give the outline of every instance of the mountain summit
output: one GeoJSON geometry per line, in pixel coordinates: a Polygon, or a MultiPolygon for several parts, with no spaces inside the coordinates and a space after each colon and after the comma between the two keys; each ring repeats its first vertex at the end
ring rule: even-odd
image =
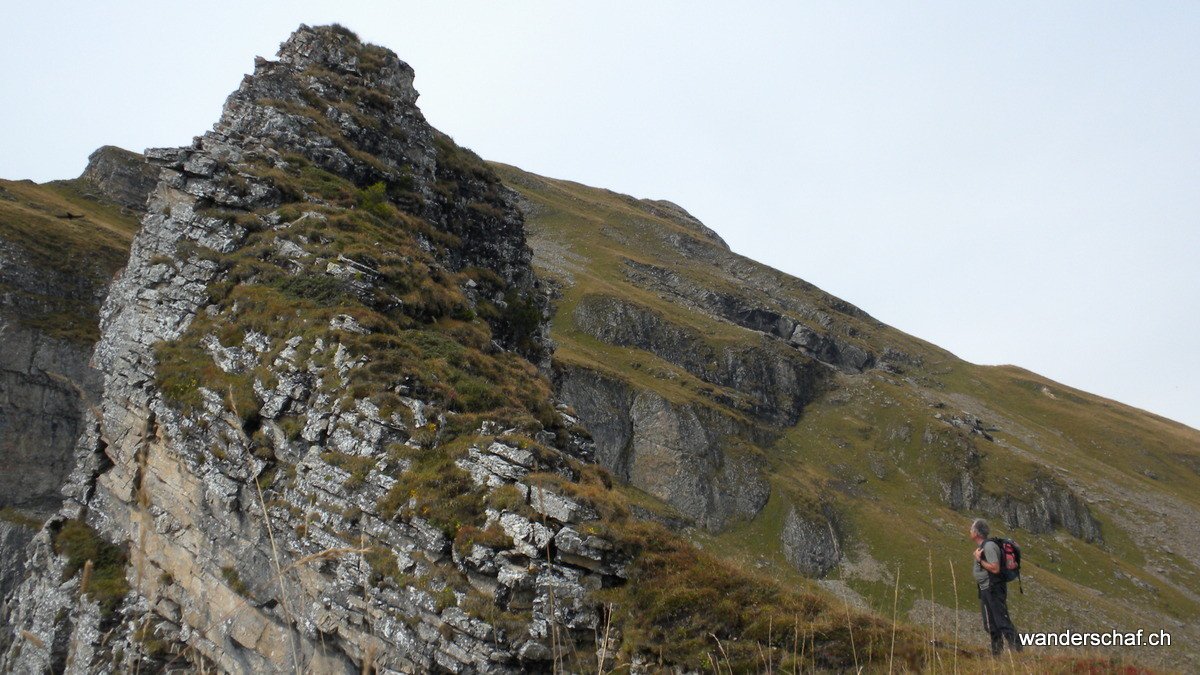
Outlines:
{"type": "MultiPolygon", "coordinates": [[[[1014,610],[1023,630],[1159,627],[1194,638],[1196,543],[1168,538],[1194,522],[1200,462],[1195,431],[1013,368],[980,368],[880,323],[850,304],[731,252],[717,234],[670,202],[640,200],[485,162],[424,121],[408,64],[339,26],[301,27],[230,96],[216,126],[185,148],[97,152],[83,179],[65,186],[4,186],[32,205],[11,221],[34,224],[69,198],[91,202],[85,216],[115,231],[132,208],[142,217],[120,276],[88,286],[104,305],[72,306],[68,332],[14,316],[7,296],[0,317],[41,353],[65,340],[94,345],[95,373],[11,376],[76,402],[52,408],[4,409],[8,426],[68,418],[79,439],[41,482],[62,482],[62,507],[50,509],[44,485],[0,520],[1,668],[18,672],[202,669],[224,672],[475,672],[751,669],[919,668],[935,659],[976,657],[973,610],[956,630],[958,604],[972,608],[964,533],[972,515],[988,515],[1025,546],[1029,601],[1014,610]]],[[[28,284],[63,273],[31,247],[33,226],[2,229],[28,284]]],[[[71,229],[77,247],[98,234],[71,229]]]]}

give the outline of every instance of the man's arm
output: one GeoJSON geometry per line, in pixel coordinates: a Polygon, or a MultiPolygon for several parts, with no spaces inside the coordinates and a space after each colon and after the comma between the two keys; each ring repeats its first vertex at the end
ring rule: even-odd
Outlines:
{"type": "Polygon", "coordinates": [[[999,548],[990,541],[985,543],[981,549],[977,549],[976,556],[979,561],[982,568],[992,574],[1000,574],[1001,570],[1000,561],[1000,553],[999,548]]]}

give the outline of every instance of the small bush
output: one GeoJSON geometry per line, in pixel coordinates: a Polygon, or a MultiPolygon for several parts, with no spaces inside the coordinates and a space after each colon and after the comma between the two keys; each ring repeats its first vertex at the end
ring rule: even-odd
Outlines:
{"type": "Polygon", "coordinates": [[[394,552],[387,548],[380,546],[371,546],[363,556],[371,569],[371,583],[378,584],[386,578],[391,579],[401,587],[408,586],[412,581],[411,575],[402,574],[399,569],[394,552]]]}
{"type": "Polygon", "coordinates": [[[357,191],[356,198],[359,207],[377,217],[384,219],[389,219],[395,215],[395,209],[388,204],[386,187],[382,182],[378,182],[366,188],[357,191]]]}
{"type": "Polygon", "coordinates": [[[296,299],[309,301],[317,305],[326,307],[343,306],[356,303],[349,289],[344,282],[335,277],[323,274],[308,274],[310,275],[285,276],[275,281],[272,286],[286,295],[296,299]]]}
{"type": "Polygon", "coordinates": [[[454,550],[461,557],[469,555],[474,545],[478,545],[499,550],[510,549],[513,545],[513,541],[504,530],[496,525],[484,529],[471,525],[465,525],[459,529],[454,540],[454,550]]]}
{"type": "Polygon", "coordinates": [[[508,511],[531,517],[537,515],[527,503],[519,488],[514,484],[508,484],[495,489],[486,497],[486,506],[499,511],[508,511]]]}
{"type": "Polygon", "coordinates": [[[352,30],[339,23],[334,23],[330,25],[330,30],[335,33],[356,42],[360,41],[359,36],[352,30]]]}
{"type": "Polygon", "coordinates": [[[241,580],[238,572],[234,566],[224,566],[220,568],[222,576],[231,589],[240,595],[249,597],[250,591],[245,582],[241,580]]]}

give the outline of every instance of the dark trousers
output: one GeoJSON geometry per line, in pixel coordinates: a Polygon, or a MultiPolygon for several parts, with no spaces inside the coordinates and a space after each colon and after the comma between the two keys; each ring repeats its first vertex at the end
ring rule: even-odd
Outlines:
{"type": "Polygon", "coordinates": [[[993,583],[987,588],[979,591],[984,629],[989,633],[991,640],[991,648],[993,655],[998,655],[1002,651],[1003,643],[1006,639],[1013,651],[1020,652],[1022,647],[1016,631],[1010,619],[1007,607],[1007,583],[993,583]]]}

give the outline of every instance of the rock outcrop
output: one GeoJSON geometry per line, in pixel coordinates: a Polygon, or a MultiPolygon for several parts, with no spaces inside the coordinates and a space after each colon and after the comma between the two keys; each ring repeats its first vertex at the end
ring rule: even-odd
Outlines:
{"type": "Polygon", "coordinates": [[[834,521],[826,511],[806,514],[793,506],[788,512],[780,537],[784,555],[793,566],[804,574],[814,577],[821,577],[833,569],[841,559],[840,540],[834,526],[834,521]]]}
{"type": "MultiPolygon", "coordinates": [[[[731,323],[778,339],[821,363],[832,366],[843,372],[860,373],[875,367],[880,359],[870,351],[837,334],[837,322],[830,312],[820,310],[813,305],[773,293],[779,289],[767,285],[764,289],[778,305],[774,307],[747,298],[745,292],[738,294],[718,291],[696,283],[665,267],[627,260],[628,274],[635,283],[670,295],[688,303],[701,311],[715,315],[731,323]]],[[[861,318],[870,318],[852,305],[830,299],[830,304],[836,307],[838,312],[861,318]]],[[[714,256],[713,247],[696,247],[689,247],[695,256],[714,256]]],[[[727,265],[737,259],[730,252],[721,263],[727,265]]]]}
{"type": "Polygon", "coordinates": [[[943,481],[942,486],[944,502],[953,509],[981,513],[1004,523],[1007,528],[1018,528],[1032,534],[1063,530],[1084,541],[1103,543],[1103,533],[1100,524],[1086,503],[1065,484],[1048,476],[1037,476],[1028,481],[1020,495],[996,494],[986,491],[969,472],[962,472],[957,480],[943,481]]]}
{"type": "Polygon", "coordinates": [[[143,155],[113,146],[103,146],[91,154],[86,168],[79,178],[79,182],[93,189],[102,197],[135,212],[145,212],[147,199],[157,184],[158,177],[156,168],[149,164],[143,155]]]}
{"type": "Polygon", "coordinates": [[[807,403],[821,390],[821,380],[825,369],[811,359],[798,357],[794,352],[768,339],[724,347],[713,347],[695,332],[668,320],[658,312],[612,296],[589,295],[580,300],[573,312],[574,322],[581,330],[610,345],[637,348],[652,353],[667,362],[678,366],[699,379],[741,393],[746,400],[733,403],[737,410],[765,426],[781,428],[794,423],[807,403]]]}
{"type": "Polygon", "coordinates": [[[1011,486],[1004,492],[987,489],[981,482],[981,460],[984,453],[974,445],[973,437],[981,437],[989,441],[993,440],[982,421],[972,415],[948,416],[937,414],[935,418],[954,427],[953,431],[935,432],[927,428],[922,438],[929,447],[942,449],[945,460],[938,473],[941,502],[956,510],[980,513],[1004,523],[1007,528],[1019,528],[1033,534],[1062,530],[1084,541],[1103,543],[1102,527],[1088,505],[1070,487],[1041,468],[1022,461],[1013,461],[994,470],[992,480],[1002,480],[1011,486]]]}

